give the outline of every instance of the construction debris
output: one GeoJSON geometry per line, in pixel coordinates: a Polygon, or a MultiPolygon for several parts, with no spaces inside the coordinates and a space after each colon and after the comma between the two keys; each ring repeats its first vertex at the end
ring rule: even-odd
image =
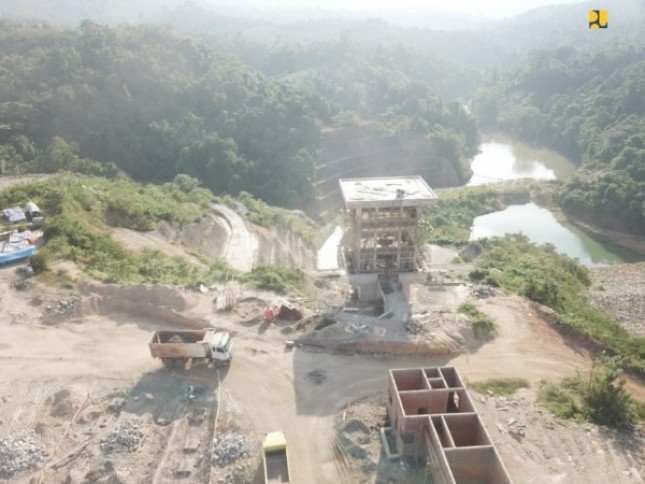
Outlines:
{"type": "Polygon", "coordinates": [[[35,441],[33,432],[29,430],[23,430],[0,440],[0,478],[6,479],[10,478],[17,473],[40,466],[48,455],[47,451],[35,441]]]}
{"type": "Polygon", "coordinates": [[[250,447],[248,439],[244,436],[239,434],[229,433],[214,439],[213,454],[213,464],[214,464],[220,467],[225,467],[235,462],[239,459],[242,458],[246,459],[250,457],[250,447]]]}
{"type": "Polygon", "coordinates": [[[283,301],[278,310],[277,314],[277,318],[284,321],[298,321],[302,319],[303,315],[301,311],[291,304],[289,302],[283,301]]]}
{"type": "Polygon", "coordinates": [[[118,424],[111,433],[110,435],[101,441],[101,448],[106,454],[115,453],[121,453],[132,452],[138,448],[140,442],[143,437],[144,433],[139,422],[135,419],[128,419],[118,424]]]}
{"type": "Polygon", "coordinates": [[[43,322],[50,324],[55,324],[76,315],[80,309],[81,305],[81,298],[76,297],[65,299],[61,299],[52,304],[48,304],[44,309],[43,314],[43,322]]]}

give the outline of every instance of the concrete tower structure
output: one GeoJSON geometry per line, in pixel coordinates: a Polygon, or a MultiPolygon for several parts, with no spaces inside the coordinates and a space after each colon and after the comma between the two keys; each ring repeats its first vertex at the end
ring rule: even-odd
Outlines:
{"type": "Polygon", "coordinates": [[[417,261],[420,257],[417,245],[421,208],[437,203],[437,196],[424,180],[419,176],[401,176],[403,177],[341,179],[339,183],[343,198],[348,228],[342,244],[343,257],[349,273],[412,272],[417,270],[417,261]]]}

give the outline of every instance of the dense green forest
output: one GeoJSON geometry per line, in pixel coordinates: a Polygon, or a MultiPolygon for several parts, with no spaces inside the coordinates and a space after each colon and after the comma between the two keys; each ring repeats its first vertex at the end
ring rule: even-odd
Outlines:
{"type": "MultiPolygon", "coordinates": [[[[634,0],[620,0],[611,19],[621,26],[598,37],[576,27],[581,6],[549,7],[468,30],[446,32],[406,28],[376,18],[362,21],[326,18],[277,22],[273,17],[238,17],[202,3],[170,2],[164,10],[147,1],[138,14],[169,26],[105,26],[85,20],[75,29],[2,21],[0,32],[0,153],[5,173],[69,170],[112,177],[124,173],[140,181],[167,182],[181,172],[197,178],[213,192],[236,194],[244,190],[269,203],[314,211],[316,166],[323,129],[348,126],[365,128],[370,133],[401,133],[430,138],[439,157],[460,168],[477,152],[479,128],[502,131],[529,143],[558,150],[581,166],[574,178],[563,187],[559,202],[568,213],[620,230],[645,232],[645,120],[645,48],[634,39],[645,11],[634,0]],[[472,95],[474,118],[463,106],[472,95]],[[528,35],[543,24],[542,35],[528,35]]],[[[81,15],[104,19],[107,23],[125,19],[136,22],[134,9],[120,0],[73,10],[76,0],[66,0],[71,15],[57,15],[56,21],[72,23],[81,15]]],[[[10,12],[39,12],[43,2],[34,0],[22,6],[0,4],[10,12]]]]}
{"type": "Polygon", "coordinates": [[[209,190],[235,194],[245,190],[271,204],[311,209],[315,194],[312,185],[321,127],[368,124],[387,132],[412,132],[435,137],[439,143],[450,147],[442,151],[456,163],[476,150],[477,130],[474,120],[456,103],[445,105],[428,83],[408,77],[402,70],[383,68],[378,58],[364,57],[341,40],[321,46],[315,56],[313,51],[281,53],[285,58],[308,59],[316,68],[287,79],[271,79],[229,55],[159,27],[106,27],[85,20],[77,30],[3,23],[0,35],[0,155],[5,161],[5,173],[71,170],[113,176],[120,170],[139,180],[165,182],[182,172],[200,179],[209,190]]]}
{"type": "Polygon", "coordinates": [[[26,27],[3,24],[0,33],[0,142],[9,173],[39,170],[80,169],[79,159],[85,158],[115,165],[135,178],[148,181],[168,181],[180,172],[197,177],[213,191],[236,193],[244,189],[272,203],[285,205],[306,204],[312,200],[310,182],[314,172],[315,150],[321,123],[331,115],[330,104],[319,97],[267,79],[235,60],[157,27],[145,27],[110,29],[87,21],[77,30],[61,30],[51,27],[26,27]]]}
{"type": "Polygon", "coordinates": [[[474,105],[483,128],[504,131],[528,143],[552,148],[564,154],[580,165],[575,175],[563,188],[560,203],[568,213],[591,220],[606,227],[638,233],[645,233],[645,44],[631,45],[612,45],[593,52],[578,50],[570,47],[532,52],[526,63],[504,74],[497,75],[476,94],[474,105]]]}

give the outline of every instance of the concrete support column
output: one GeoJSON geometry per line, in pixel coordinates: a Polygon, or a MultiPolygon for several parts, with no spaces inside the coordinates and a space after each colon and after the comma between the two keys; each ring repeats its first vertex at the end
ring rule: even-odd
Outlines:
{"type": "Polygon", "coordinates": [[[353,262],[355,271],[358,272],[362,269],[360,268],[361,252],[361,245],[362,223],[362,210],[360,207],[355,210],[355,214],[354,225],[355,229],[353,239],[354,247],[353,262]]]}
{"type": "Polygon", "coordinates": [[[378,221],[378,207],[375,207],[373,213],[372,212],[374,224],[373,239],[373,263],[372,270],[375,271],[377,270],[377,257],[378,235],[378,229],[377,225],[378,221]]]}

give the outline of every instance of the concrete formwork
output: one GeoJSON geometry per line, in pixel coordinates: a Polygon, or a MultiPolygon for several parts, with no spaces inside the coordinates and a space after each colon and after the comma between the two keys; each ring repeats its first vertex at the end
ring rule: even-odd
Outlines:
{"type": "Polygon", "coordinates": [[[398,451],[403,456],[413,456],[425,458],[428,471],[437,484],[485,483],[510,484],[511,480],[456,369],[452,367],[431,367],[433,368],[393,369],[389,371],[389,380],[387,410],[398,451]]]}

